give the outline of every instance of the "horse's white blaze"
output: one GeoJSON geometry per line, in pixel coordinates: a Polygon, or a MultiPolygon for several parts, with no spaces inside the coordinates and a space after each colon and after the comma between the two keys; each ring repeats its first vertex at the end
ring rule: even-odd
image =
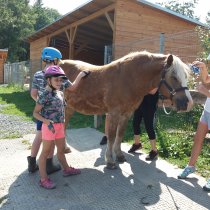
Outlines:
{"type": "Polygon", "coordinates": [[[193,105],[193,101],[190,93],[189,90],[185,90],[185,93],[189,101],[188,104],[187,111],[190,111],[193,105]]]}

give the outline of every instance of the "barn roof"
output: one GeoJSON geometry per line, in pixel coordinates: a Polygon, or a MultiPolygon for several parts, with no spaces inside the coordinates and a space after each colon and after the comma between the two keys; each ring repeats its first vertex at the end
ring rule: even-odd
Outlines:
{"type": "MultiPolygon", "coordinates": [[[[86,18],[90,15],[100,10],[106,8],[110,9],[109,8],[114,10],[113,4],[116,0],[108,0],[104,1],[98,0],[89,0],[84,4],[78,7],[72,11],[64,15],[57,20],[34,33],[26,38],[26,41],[31,42],[36,40],[44,36],[50,35],[51,34],[66,27],[75,22],[86,18]]],[[[196,25],[207,26],[199,21],[189,18],[186,16],[179,14],[168,9],[162,7],[156,4],[151,3],[145,0],[136,0],[137,3],[142,4],[172,15],[180,18],[186,21],[188,21],[196,25]]],[[[106,20],[101,19],[96,22],[94,27],[97,27],[96,23],[97,24],[99,29],[102,24],[103,26],[103,21],[106,22],[106,20]]],[[[101,30],[105,31],[104,28],[101,30]]],[[[85,29],[88,30],[88,28],[85,29]]]]}

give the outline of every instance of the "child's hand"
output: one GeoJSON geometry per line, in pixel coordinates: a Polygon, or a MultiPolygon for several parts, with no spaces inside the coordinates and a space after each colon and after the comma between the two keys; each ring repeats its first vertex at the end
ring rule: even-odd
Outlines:
{"type": "Polygon", "coordinates": [[[202,83],[198,83],[196,86],[196,90],[201,93],[204,94],[205,94],[205,93],[207,90],[203,84],[202,83]]]}
{"type": "Polygon", "coordinates": [[[207,68],[205,64],[205,63],[199,61],[195,61],[191,64],[197,67],[201,70],[206,70],[207,72],[207,68]]]}
{"type": "Polygon", "coordinates": [[[52,133],[55,133],[55,130],[53,125],[53,121],[50,120],[46,120],[46,123],[48,127],[48,129],[52,131],[52,133]]]}

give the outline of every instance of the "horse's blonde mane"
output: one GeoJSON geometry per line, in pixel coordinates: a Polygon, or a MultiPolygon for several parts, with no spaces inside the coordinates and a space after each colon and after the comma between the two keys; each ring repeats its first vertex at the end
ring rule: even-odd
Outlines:
{"type": "MultiPolygon", "coordinates": [[[[187,85],[187,78],[189,78],[189,66],[182,62],[181,59],[174,55],[173,56],[173,61],[172,66],[167,70],[169,70],[168,73],[169,75],[174,74],[175,74],[177,78],[181,81],[182,85],[185,86],[187,85]]],[[[138,51],[136,52],[132,52],[128,54],[121,58],[122,60],[131,59],[135,57],[142,56],[142,55],[147,57],[151,59],[156,58],[161,58],[164,56],[166,56],[166,60],[169,55],[168,56],[163,54],[157,53],[151,53],[147,51],[138,51]]]]}
{"type": "Polygon", "coordinates": [[[125,60],[129,58],[132,58],[143,55],[146,56],[151,57],[152,55],[152,54],[146,51],[134,51],[136,52],[131,52],[119,59],[117,60],[125,60]]]}
{"type": "Polygon", "coordinates": [[[169,74],[170,74],[174,73],[179,80],[181,81],[183,86],[184,86],[188,85],[186,84],[187,80],[185,79],[189,78],[189,66],[182,62],[181,59],[174,55],[173,56],[173,63],[171,67],[169,69],[169,74]],[[170,70],[171,68],[171,72],[170,70]]]}

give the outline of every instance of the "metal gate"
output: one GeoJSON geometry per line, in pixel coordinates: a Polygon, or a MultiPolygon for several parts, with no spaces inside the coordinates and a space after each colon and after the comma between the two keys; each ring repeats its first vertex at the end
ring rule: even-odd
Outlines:
{"type": "Polygon", "coordinates": [[[25,83],[29,83],[30,73],[30,61],[22,61],[24,62],[20,62],[9,64],[4,64],[4,84],[10,84],[21,85],[19,86],[23,87],[25,83]]]}

